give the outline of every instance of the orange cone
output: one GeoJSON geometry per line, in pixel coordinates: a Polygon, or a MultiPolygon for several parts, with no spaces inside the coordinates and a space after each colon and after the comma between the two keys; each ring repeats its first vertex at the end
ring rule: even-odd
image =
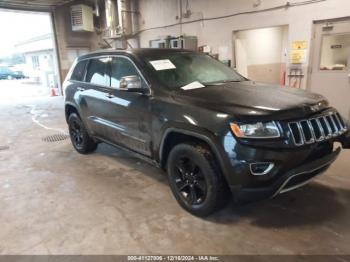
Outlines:
{"type": "Polygon", "coordinates": [[[51,88],[50,96],[52,97],[53,96],[57,96],[56,91],[55,93],[55,88],[51,88]]]}

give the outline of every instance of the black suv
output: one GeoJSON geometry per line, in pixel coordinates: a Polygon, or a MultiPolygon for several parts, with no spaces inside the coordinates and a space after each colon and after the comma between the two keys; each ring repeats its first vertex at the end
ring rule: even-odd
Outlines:
{"type": "Polygon", "coordinates": [[[339,155],[340,147],[334,149],[334,142],[340,142],[343,148],[349,148],[349,137],[348,124],[334,108],[330,107],[324,97],[296,89],[266,85],[246,79],[230,68],[207,55],[184,50],[154,49],[135,49],[130,51],[116,50],[107,50],[91,53],[78,58],[68,74],[64,84],[65,94],[65,112],[71,138],[73,145],[78,152],[84,154],[94,151],[99,143],[103,142],[120,147],[167,170],[170,187],[176,199],[183,208],[195,215],[206,216],[227,202],[231,192],[236,200],[243,202],[267,198],[298,188],[326,170],[339,155]]]}

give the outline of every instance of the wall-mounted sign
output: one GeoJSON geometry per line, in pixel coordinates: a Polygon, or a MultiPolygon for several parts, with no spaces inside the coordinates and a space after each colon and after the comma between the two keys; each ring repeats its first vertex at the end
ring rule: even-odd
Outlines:
{"type": "Polygon", "coordinates": [[[331,49],[341,49],[342,47],[343,46],[339,44],[337,45],[331,45],[331,49]]]}
{"type": "Polygon", "coordinates": [[[307,41],[293,41],[292,44],[292,49],[290,55],[290,63],[295,64],[299,64],[304,63],[306,62],[308,43],[307,41]]]}
{"type": "Polygon", "coordinates": [[[308,42],[306,41],[293,41],[292,45],[292,49],[295,50],[304,50],[308,48],[308,42]]]}
{"type": "Polygon", "coordinates": [[[306,55],[307,51],[305,50],[293,50],[291,51],[290,62],[293,64],[298,64],[305,63],[306,61],[306,55]]]}

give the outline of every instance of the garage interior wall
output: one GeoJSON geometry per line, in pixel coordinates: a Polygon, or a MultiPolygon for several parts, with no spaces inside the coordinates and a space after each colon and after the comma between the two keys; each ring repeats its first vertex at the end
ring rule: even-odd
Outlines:
{"type": "MultiPolygon", "coordinates": [[[[70,7],[74,4],[79,4],[82,2],[76,1],[76,2],[63,5],[56,8],[53,13],[53,18],[54,23],[57,42],[58,51],[60,63],[61,77],[62,82],[65,77],[76,57],[85,53],[105,47],[102,38],[102,34],[97,30],[94,32],[73,32],[72,29],[70,13],[70,7]]],[[[104,15],[102,12],[100,20],[104,15]]]]}
{"type": "MultiPolygon", "coordinates": [[[[234,45],[232,39],[232,32],[241,30],[256,29],[258,24],[260,28],[271,27],[285,25],[289,27],[288,49],[290,49],[293,41],[308,41],[308,49],[306,61],[302,66],[302,68],[306,73],[309,68],[309,59],[312,36],[312,29],[313,21],[330,19],[349,16],[350,12],[349,0],[341,0],[307,1],[312,4],[302,5],[305,1],[295,0],[290,3],[301,3],[299,5],[287,8],[282,8],[270,11],[239,15],[222,19],[203,21],[151,30],[144,31],[139,35],[141,47],[149,47],[149,41],[153,39],[158,39],[169,35],[176,36],[184,34],[189,35],[193,35],[198,37],[198,45],[208,45],[212,47],[213,53],[219,53],[219,59],[225,60],[233,58],[233,51],[234,45]],[[228,50],[220,55],[219,50],[228,50]]],[[[288,1],[276,0],[261,0],[261,4],[255,5],[260,1],[252,0],[221,0],[217,1],[207,0],[188,0],[188,6],[193,14],[188,18],[182,18],[183,22],[238,13],[251,11],[255,11],[272,8],[278,6],[285,5],[288,1]]],[[[139,5],[141,14],[140,21],[140,30],[145,29],[174,24],[179,22],[179,0],[140,0],[139,5]]],[[[302,80],[302,88],[306,88],[307,76],[302,80]]],[[[182,0],[183,10],[185,10],[187,0],[182,0]]]]}

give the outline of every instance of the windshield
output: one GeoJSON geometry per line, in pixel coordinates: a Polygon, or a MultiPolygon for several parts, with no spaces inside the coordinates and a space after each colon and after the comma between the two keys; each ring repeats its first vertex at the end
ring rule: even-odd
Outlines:
{"type": "Polygon", "coordinates": [[[205,54],[191,53],[185,52],[181,53],[175,53],[155,55],[154,56],[145,58],[147,66],[149,67],[160,82],[170,88],[177,89],[198,81],[203,85],[213,85],[228,82],[244,81],[246,79],[229,67],[205,54]]]}

